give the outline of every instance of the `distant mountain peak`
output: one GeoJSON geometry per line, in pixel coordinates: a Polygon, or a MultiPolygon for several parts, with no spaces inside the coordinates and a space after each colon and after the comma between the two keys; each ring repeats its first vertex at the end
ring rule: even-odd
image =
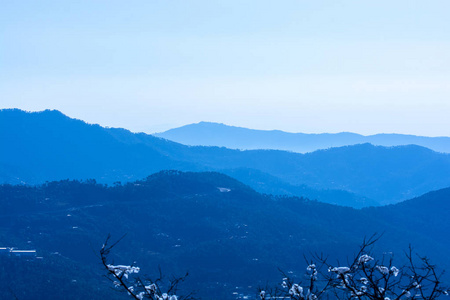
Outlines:
{"type": "Polygon", "coordinates": [[[312,134],[304,133],[292,133],[279,130],[265,130],[251,129],[218,123],[202,121],[198,123],[190,124],[180,127],[171,129],[154,135],[160,137],[190,146],[212,146],[225,147],[233,149],[250,150],[262,149],[281,150],[303,153],[311,152],[322,149],[368,143],[387,147],[405,145],[416,145],[428,148],[438,152],[450,153],[450,137],[429,137],[400,134],[390,134],[384,133],[364,136],[360,134],[349,132],[312,134]]]}

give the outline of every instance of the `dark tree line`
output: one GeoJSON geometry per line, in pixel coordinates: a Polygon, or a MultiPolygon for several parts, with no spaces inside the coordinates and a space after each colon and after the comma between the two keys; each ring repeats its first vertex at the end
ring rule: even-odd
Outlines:
{"type": "MultiPolygon", "coordinates": [[[[304,258],[308,264],[304,276],[305,280],[296,282],[285,273],[281,271],[283,278],[280,287],[259,289],[258,293],[261,300],[289,299],[294,300],[310,300],[329,299],[348,300],[352,299],[367,300],[382,300],[423,299],[430,300],[437,299],[442,296],[448,296],[450,291],[441,281],[443,271],[439,272],[436,265],[432,264],[427,257],[420,256],[414,253],[411,247],[405,253],[407,264],[397,267],[394,263],[394,257],[392,253],[385,253],[379,259],[373,255],[372,247],[379,238],[375,235],[370,238],[364,240],[357,254],[344,264],[338,262],[334,264],[329,262],[327,257],[322,254],[314,254],[311,259],[304,258]]],[[[100,251],[100,257],[109,277],[115,286],[126,292],[133,298],[139,300],[145,299],[162,300],[184,300],[195,299],[191,294],[181,296],[177,294],[179,284],[183,282],[187,276],[175,277],[165,282],[161,272],[156,280],[146,279],[131,275],[139,273],[140,269],[132,265],[114,265],[110,263],[108,257],[113,247],[121,240],[111,244],[109,235],[100,251]]]]}
{"type": "Polygon", "coordinates": [[[260,289],[260,296],[261,300],[278,299],[307,300],[326,299],[332,299],[347,300],[351,299],[368,300],[435,299],[449,294],[449,288],[443,285],[441,279],[443,272],[438,271],[436,265],[432,264],[427,257],[420,256],[414,253],[411,247],[405,253],[407,264],[397,267],[394,263],[394,257],[392,253],[385,253],[379,259],[373,255],[372,247],[379,237],[375,236],[364,240],[357,254],[344,264],[338,262],[334,264],[329,262],[327,257],[315,253],[310,260],[306,259],[308,264],[305,274],[305,280],[296,283],[282,271],[284,277],[281,286],[273,289],[260,289]]]}

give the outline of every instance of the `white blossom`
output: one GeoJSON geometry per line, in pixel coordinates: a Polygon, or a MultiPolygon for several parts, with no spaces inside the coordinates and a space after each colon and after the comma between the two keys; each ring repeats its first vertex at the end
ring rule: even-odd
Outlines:
{"type": "Polygon", "coordinates": [[[308,290],[306,297],[307,300],[317,300],[318,298],[315,294],[311,293],[309,289],[308,290]]]}
{"type": "Polygon", "coordinates": [[[399,273],[399,269],[394,266],[392,266],[390,270],[395,277],[397,277],[399,273]]]}
{"type": "Polygon", "coordinates": [[[404,293],[404,296],[408,298],[411,297],[411,294],[409,290],[406,290],[405,292],[405,290],[401,293],[404,293]]]}
{"type": "Polygon", "coordinates": [[[316,265],[314,264],[310,264],[307,268],[307,272],[311,272],[310,277],[313,279],[317,279],[317,276],[318,272],[316,268],[316,265]]]}
{"type": "Polygon", "coordinates": [[[113,265],[109,264],[108,266],[107,264],[108,270],[113,271],[116,276],[123,276],[128,279],[128,275],[134,273],[139,273],[140,269],[139,267],[130,266],[124,265],[113,265]]]}
{"type": "Polygon", "coordinates": [[[153,294],[156,293],[157,289],[157,288],[156,284],[153,283],[147,286],[145,286],[145,289],[151,293],[153,294]]]}
{"type": "Polygon", "coordinates": [[[360,256],[358,260],[358,264],[363,264],[368,262],[374,259],[373,258],[373,257],[370,256],[366,254],[365,254],[361,256],[360,256]]]}
{"type": "Polygon", "coordinates": [[[387,267],[383,266],[379,266],[377,265],[376,267],[380,273],[384,274],[386,274],[384,275],[389,274],[389,269],[387,267]]]}
{"type": "Polygon", "coordinates": [[[345,274],[349,272],[350,272],[350,268],[348,267],[335,267],[331,269],[329,269],[329,271],[339,274],[345,274]]]}
{"type": "Polygon", "coordinates": [[[289,294],[292,296],[302,296],[303,298],[303,288],[297,284],[294,284],[289,291],[289,294]]]}

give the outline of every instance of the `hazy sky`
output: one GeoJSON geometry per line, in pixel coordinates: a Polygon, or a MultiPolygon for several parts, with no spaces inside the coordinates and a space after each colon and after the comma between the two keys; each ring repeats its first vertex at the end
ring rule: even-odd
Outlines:
{"type": "Polygon", "coordinates": [[[294,132],[331,132],[350,131],[365,134],[388,132],[450,136],[450,1],[379,0],[325,1],[204,0],[82,1],[31,1],[3,1],[0,10],[0,108],[16,107],[27,110],[57,109],[70,116],[107,126],[121,127],[150,133],[200,121],[211,121],[259,129],[278,129],[294,132]]]}

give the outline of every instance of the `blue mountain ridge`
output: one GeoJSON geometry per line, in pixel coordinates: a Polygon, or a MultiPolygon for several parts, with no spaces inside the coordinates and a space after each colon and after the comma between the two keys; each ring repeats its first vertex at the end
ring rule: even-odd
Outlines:
{"type": "Polygon", "coordinates": [[[311,152],[322,149],[367,143],[387,147],[413,144],[429,148],[437,152],[450,153],[450,137],[430,137],[401,134],[378,134],[366,136],[350,132],[313,134],[284,132],[279,130],[258,130],[226,125],[225,124],[209,122],[200,122],[168,130],[164,132],[152,134],[155,136],[164,138],[187,145],[228,147],[226,148],[251,150],[260,149],[286,150],[301,153],[311,152]]]}
{"type": "Polygon", "coordinates": [[[52,180],[96,178],[100,182],[107,183],[132,181],[164,169],[174,169],[184,171],[218,171],[232,175],[261,192],[306,196],[326,202],[342,204],[357,207],[398,202],[434,190],[450,186],[450,156],[418,146],[383,147],[364,144],[327,149],[304,154],[275,150],[259,150],[243,151],[217,147],[187,146],[142,133],[135,133],[119,128],[106,128],[70,118],[58,111],[47,111],[31,113],[15,110],[0,110],[0,138],[5,146],[0,148],[0,178],[1,182],[34,184],[52,180]]]}

